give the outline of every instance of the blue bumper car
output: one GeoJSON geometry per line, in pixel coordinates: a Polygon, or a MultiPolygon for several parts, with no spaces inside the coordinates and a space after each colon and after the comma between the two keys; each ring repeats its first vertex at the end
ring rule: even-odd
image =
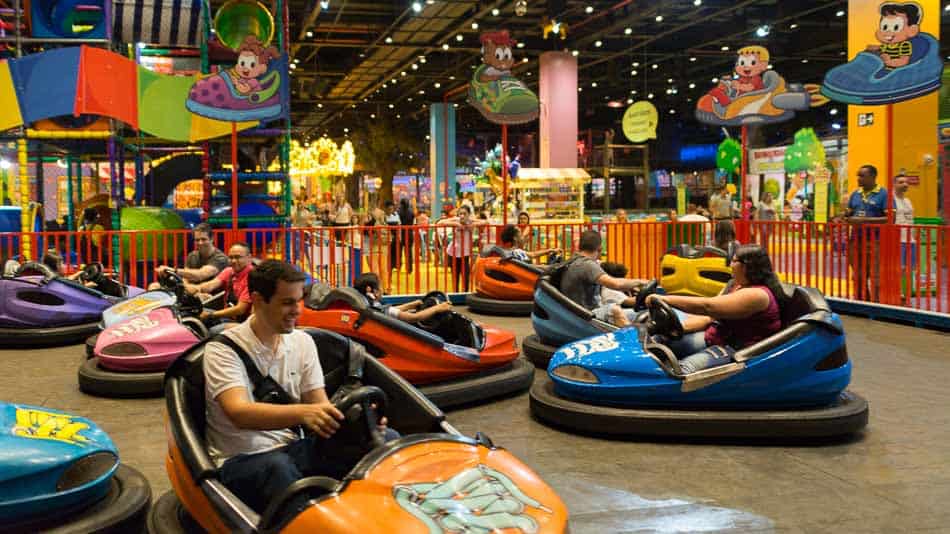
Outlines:
{"type": "Polygon", "coordinates": [[[5,430],[0,437],[0,532],[35,532],[51,530],[67,533],[110,532],[138,532],[142,529],[151,498],[149,484],[141,473],[119,463],[117,450],[108,435],[87,419],[51,409],[16,404],[0,403],[0,426],[5,430]]]}
{"type": "Polygon", "coordinates": [[[831,311],[821,294],[816,289],[786,285],[788,299],[782,306],[783,329],[762,341],[736,351],[729,363],[685,374],[672,351],[658,340],[657,334],[676,338],[683,328],[670,306],[658,300],[651,304],[647,322],[561,346],[549,362],[548,377],[537,379],[529,394],[532,413],[538,418],[557,426],[598,434],[707,437],[810,438],[851,434],[867,426],[868,402],[847,390],[852,367],[840,318],[831,311]]]}
{"type": "Polygon", "coordinates": [[[531,317],[535,334],[525,337],[522,343],[522,350],[526,357],[539,368],[546,368],[551,357],[559,347],[580,339],[616,331],[617,327],[609,323],[596,319],[591,311],[571,300],[559,290],[561,280],[567,269],[568,263],[563,263],[539,277],[534,294],[534,302],[531,317]]]}
{"type": "Polygon", "coordinates": [[[901,68],[888,69],[879,55],[871,52],[861,52],[850,62],[833,68],[827,72],[821,87],[822,94],[833,100],[850,104],[877,105],[895,103],[919,97],[940,89],[943,66],[939,41],[929,34],[920,33],[918,46],[925,46],[926,50],[919,59],[901,68]]]}

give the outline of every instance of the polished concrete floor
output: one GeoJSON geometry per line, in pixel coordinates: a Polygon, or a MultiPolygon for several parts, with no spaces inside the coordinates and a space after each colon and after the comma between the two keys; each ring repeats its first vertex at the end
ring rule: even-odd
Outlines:
{"type": "MultiPolygon", "coordinates": [[[[950,532],[950,380],[950,334],[854,318],[844,318],[855,371],[851,388],[868,399],[871,407],[870,424],[862,435],[843,443],[815,445],[769,445],[736,443],[626,442],[570,435],[544,426],[530,418],[527,395],[449,413],[449,421],[466,434],[483,431],[532,466],[560,494],[570,508],[572,533],[663,532],[950,532]]],[[[114,400],[90,397],[77,391],[76,370],[84,354],[81,346],[46,349],[0,351],[0,399],[79,412],[96,421],[114,438],[124,462],[146,473],[156,497],[170,488],[163,466],[165,443],[162,399],[114,400]]],[[[485,322],[515,329],[521,338],[531,332],[529,319],[485,318],[485,322]]]]}

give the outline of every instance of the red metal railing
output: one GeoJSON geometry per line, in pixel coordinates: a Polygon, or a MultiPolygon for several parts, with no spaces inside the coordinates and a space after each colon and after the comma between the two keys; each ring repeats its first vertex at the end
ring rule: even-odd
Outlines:
{"type": "MultiPolygon", "coordinates": [[[[950,226],[852,225],[841,223],[735,221],[736,229],[741,242],[761,244],[768,249],[776,272],[787,282],[816,287],[828,296],[883,303],[945,313],[950,312],[950,277],[950,226]]],[[[364,271],[379,274],[385,291],[394,295],[424,293],[433,290],[468,292],[473,286],[469,271],[479,251],[499,242],[502,226],[485,224],[462,227],[433,225],[420,226],[320,227],[311,228],[231,230],[215,231],[214,241],[220,249],[236,241],[246,241],[255,257],[281,259],[295,264],[312,276],[333,285],[350,285],[364,271]]],[[[194,247],[189,230],[0,233],[0,254],[4,260],[17,257],[24,239],[30,241],[33,250],[56,249],[65,259],[68,273],[88,262],[100,262],[124,282],[143,287],[154,279],[154,267],[164,264],[182,267],[186,253],[194,247]]],[[[581,232],[592,228],[604,237],[603,257],[627,265],[630,277],[659,278],[661,257],[667,249],[681,243],[708,244],[713,236],[713,223],[647,222],[531,225],[521,229],[526,250],[560,249],[566,258],[577,249],[581,232]]]]}

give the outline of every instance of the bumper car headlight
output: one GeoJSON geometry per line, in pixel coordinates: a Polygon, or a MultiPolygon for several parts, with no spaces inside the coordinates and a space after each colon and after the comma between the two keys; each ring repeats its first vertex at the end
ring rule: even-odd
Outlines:
{"type": "Polygon", "coordinates": [[[57,482],[56,489],[59,492],[67,491],[96,480],[109,471],[116,464],[117,460],[116,455],[110,452],[100,451],[89,455],[79,459],[64,471],[57,482]]]}
{"type": "Polygon", "coordinates": [[[131,342],[119,342],[107,346],[102,349],[101,354],[109,356],[142,356],[147,355],[147,351],[139,344],[131,342]]]}
{"type": "Polygon", "coordinates": [[[563,365],[553,369],[553,374],[560,378],[577,382],[590,383],[595,384],[600,382],[594,373],[582,367],[575,365],[563,365]]]}

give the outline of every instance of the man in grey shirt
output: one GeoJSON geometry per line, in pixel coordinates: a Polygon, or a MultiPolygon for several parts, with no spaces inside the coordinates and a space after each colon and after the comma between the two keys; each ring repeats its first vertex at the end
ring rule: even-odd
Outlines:
{"type": "MultiPolygon", "coordinates": [[[[187,282],[194,284],[198,284],[212,279],[228,266],[229,262],[227,255],[213,245],[212,240],[212,227],[206,223],[200,223],[194,229],[194,240],[196,248],[186,256],[184,268],[174,268],[163,265],[155,268],[156,275],[160,275],[167,270],[172,271],[179,275],[187,282]]],[[[156,289],[152,287],[148,289],[156,289]]]]}
{"type": "Polygon", "coordinates": [[[580,235],[580,249],[575,257],[570,262],[562,278],[559,288],[563,294],[575,302],[592,311],[597,319],[619,326],[627,326],[631,323],[618,304],[601,305],[600,294],[601,286],[621,291],[631,290],[645,283],[645,280],[612,277],[606,274],[598,262],[602,247],[602,239],[599,233],[590,229],[580,235]]]}

